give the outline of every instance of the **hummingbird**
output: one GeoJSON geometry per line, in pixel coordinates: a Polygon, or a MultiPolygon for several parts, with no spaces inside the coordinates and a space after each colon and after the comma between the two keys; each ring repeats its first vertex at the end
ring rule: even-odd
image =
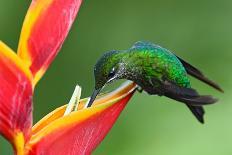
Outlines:
{"type": "Polygon", "coordinates": [[[180,102],[185,104],[196,118],[199,122],[204,123],[204,111],[203,106],[217,102],[217,99],[209,95],[200,95],[196,90],[191,87],[190,80],[188,74],[216,89],[221,92],[223,92],[219,85],[214,82],[210,80],[198,69],[190,64],[167,49],[153,43],[144,41],[137,41],[132,47],[127,50],[113,50],[105,53],[97,62],[94,67],[95,87],[91,97],[88,103],[87,102],[87,107],[90,107],[101,90],[106,84],[111,83],[119,79],[126,79],[135,82],[139,87],[150,95],[164,96],[169,98],[180,102]]]}

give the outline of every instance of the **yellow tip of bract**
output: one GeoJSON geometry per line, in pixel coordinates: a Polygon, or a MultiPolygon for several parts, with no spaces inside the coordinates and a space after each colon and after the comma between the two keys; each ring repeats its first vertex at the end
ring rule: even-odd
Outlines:
{"type": "Polygon", "coordinates": [[[6,60],[8,59],[14,63],[27,77],[31,82],[32,80],[32,73],[30,71],[28,66],[17,56],[11,48],[10,48],[4,43],[0,40],[0,54],[3,58],[1,59],[6,59],[6,60]]]}

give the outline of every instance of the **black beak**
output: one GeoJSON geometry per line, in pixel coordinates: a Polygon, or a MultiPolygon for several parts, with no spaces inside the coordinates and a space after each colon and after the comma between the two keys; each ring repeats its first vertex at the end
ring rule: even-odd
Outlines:
{"type": "Polygon", "coordinates": [[[92,96],[91,96],[89,101],[87,107],[91,107],[91,106],[93,103],[96,97],[99,93],[101,89],[102,88],[98,89],[95,89],[93,92],[92,96]]]}

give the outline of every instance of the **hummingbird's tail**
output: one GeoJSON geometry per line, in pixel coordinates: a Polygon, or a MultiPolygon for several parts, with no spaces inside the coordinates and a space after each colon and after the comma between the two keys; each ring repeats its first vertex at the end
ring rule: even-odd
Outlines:
{"type": "Polygon", "coordinates": [[[217,99],[209,95],[199,95],[199,93],[195,90],[191,88],[187,88],[178,86],[173,83],[168,82],[166,81],[164,89],[165,93],[163,94],[167,97],[183,103],[185,103],[198,120],[202,123],[204,122],[203,115],[204,117],[204,110],[202,106],[205,105],[212,104],[218,101],[217,99]]]}
{"type": "Polygon", "coordinates": [[[204,122],[204,117],[203,119],[204,113],[203,105],[212,104],[218,101],[216,100],[218,99],[216,99],[211,96],[202,96],[198,95],[200,96],[194,96],[196,97],[192,96],[193,97],[188,96],[184,97],[182,96],[166,95],[168,97],[186,104],[189,109],[190,109],[193,114],[198,120],[200,122],[203,124],[204,122]]]}
{"type": "Polygon", "coordinates": [[[204,114],[205,112],[202,106],[193,106],[186,104],[187,106],[193,114],[198,120],[200,122],[203,124],[204,122],[204,114]]]}

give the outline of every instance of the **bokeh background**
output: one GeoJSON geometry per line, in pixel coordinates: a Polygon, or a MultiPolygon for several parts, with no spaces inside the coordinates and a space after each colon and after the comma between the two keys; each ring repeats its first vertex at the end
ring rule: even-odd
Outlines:
{"type": "MultiPolygon", "coordinates": [[[[34,100],[34,120],[36,122],[46,114],[56,108],[68,102],[71,95],[76,84],[83,86],[83,97],[89,96],[92,90],[93,84],[92,68],[97,59],[106,51],[113,49],[128,49],[135,41],[142,40],[148,40],[163,46],[171,50],[199,68],[212,79],[220,84],[225,90],[224,95],[218,92],[192,78],[192,85],[202,93],[216,95],[220,100],[216,105],[206,107],[206,123],[203,125],[199,124],[186,107],[179,103],[163,97],[148,96],[147,94],[136,94],[123,112],[111,131],[102,143],[93,154],[96,155],[108,154],[113,155],[126,155],[130,154],[139,155],[215,155],[232,155],[232,149],[232,59],[232,0],[192,0],[188,1],[180,0],[85,0],[69,35],[56,59],[36,88],[34,100]]],[[[18,1],[12,0],[0,0],[0,38],[12,48],[16,50],[20,32],[23,20],[31,0],[18,1]]],[[[0,136],[0,155],[12,154],[11,146],[0,136]]]]}

